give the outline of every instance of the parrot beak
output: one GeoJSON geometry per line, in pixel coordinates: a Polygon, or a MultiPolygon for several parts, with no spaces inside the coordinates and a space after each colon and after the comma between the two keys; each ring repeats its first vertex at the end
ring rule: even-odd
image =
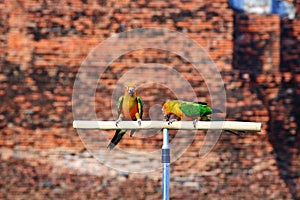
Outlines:
{"type": "Polygon", "coordinates": [[[164,117],[165,120],[169,120],[170,116],[170,114],[165,114],[164,117]]]}
{"type": "Polygon", "coordinates": [[[131,87],[127,89],[129,90],[128,91],[129,95],[133,96],[135,89],[136,88],[131,87]]]}

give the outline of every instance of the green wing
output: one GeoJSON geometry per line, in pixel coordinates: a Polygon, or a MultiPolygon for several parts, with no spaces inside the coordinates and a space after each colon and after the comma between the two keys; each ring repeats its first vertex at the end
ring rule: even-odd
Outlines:
{"type": "Polygon", "coordinates": [[[122,113],[122,107],[124,96],[121,96],[118,100],[117,104],[117,108],[118,116],[122,113]]]}
{"type": "Polygon", "coordinates": [[[191,117],[196,117],[205,116],[212,113],[212,109],[204,103],[198,102],[200,103],[185,102],[181,104],[180,108],[185,115],[191,117]]]}
{"type": "Polygon", "coordinates": [[[141,119],[142,119],[143,111],[143,103],[142,99],[138,96],[137,97],[138,107],[138,111],[141,119]]]}
{"type": "Polygon", "coordinates": [[[205,116],[211,114],[212,114],[212,108],[210,107],[206,104],[204,104],[198,103],[199,110],[200,112],[200,116],[205,116]]]}

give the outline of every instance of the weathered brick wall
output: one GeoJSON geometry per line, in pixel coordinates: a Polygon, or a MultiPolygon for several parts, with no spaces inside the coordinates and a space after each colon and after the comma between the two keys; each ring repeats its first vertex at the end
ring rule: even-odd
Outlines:
{"type": "Polygon", "coordinates": [[[266,16],[263,18],[257,15],[247,15],[236,12],[235,17],[235,51],[233,61],[233,67],[241,72],[249,75],[250,79],[249,83],[250,89],[256,93],[258,98],[267,109],[268,116],[267,131],[269,135],[268,139],[274,149],[275,156],[280,176],[285,182],[289,188],[291,193],[295,199],[299,198],[299,190],[296,185],[300,182],[295,170],[299,169],[299,163],[295,162],[293,158],[299,154],[299,105],[296,104],[299,99],[299,84],[298,80],[300,59],[299,58],[299,33],[297,16],[295,20],[281,19],[276,16],[266,16]]]}
{"type": "Polygon", "coordinates": [[[261,17],[261,15],[250,14],[240,13],[236,13],[234,17],[235,21],[235,25],[234,34],[235,38],[234,43],[234,47],[235,51],[234,56],[235,58],[233,64],[234,68],[241,70],[251,70],[251,72],[274,71],[278,70],[280,59],[280,20],[279,16],[274,15],[261,17]]]}
{"type": "MultiPolygon", "coordinates": [[[[219,68],[231,69],[232,45],[232,10],[228,8],[227,1],[220,1],[212,6],[225,9],[220,10],[203,3],[188,2],[182,3],[145,2],[117,4],[112,2],[90,4],[79,1],[68,3],[63,1],[58,3],[25,1],[21,2],[14,1],[5,4],[4,10],[8,17],[3,17],[3,22],[10,29],[3,34],[5,45],[3,49],[7,55],[3,60],[3,88],[7,88],[3,95],[4,101],[3,109],[15,111],[9,113],[2,122],[3,126],[19,127],[18,133],[37,128],[52,129],[54,124],[63,130],[72,121],[71,104],[71,96],[73,84],[79,66],[90,50],[115,32],[123,31],[138,27],[150,27],[157,26],[185,32],[207,49],[219,68]],[[201,20],[191,20],[201,16],[201,20]]],[[[106,80],[111,84],[107,91],[108,97],[118,76],[123,71],[116,71],[112,79],[106,80]]],[[[172,64],[172,57],[165,61],[156,57],[157,53],[150,54],[150,63],[159,60],[165,63],[172,64]]],[[[19,143],[24,138],[8,138],[4,142],[19,143]]],[[[137,61],[134,57],[132,60],[138,64],[145,62],[144,58],[137,61]]],[[[56,140],[49,139],[45,145],[49,145],[56,140]]],[[[194,85],[202,81],[194,79],[194,85]]],[[[11,133],[13,129],[9,129],[5,132],[11,133]]],[[[125,65],[122,70],[128,70],[125,65]]],[[[194,88],[197,91],[205,89],[194,88]]],[[[181,66],[182,61],[176,64],[181,66]]],[[[104,79],[104,85],[108,84],[104,79]]],[[[123,63],[127,61],[125,57],[123,63]]]]}
{"type": "MultiPolygon", "coordinates": [[[[200,158],[198,152],[204,138],[202,131],[197,134],[193,143],[176,162],[171,165],[171,199],[197,199],[201,198],[216,199],[298,199],[300,194],[299,161],[299,96],[300,92],[299,57],[299,13],[296,20],[291,21],[281,20],[275,15],[265,16],[234,13],[229,7],[227,0],[170,2],[160,1],[124,1],[120,2],[106,1],[77,1],[8,1],[0,2],[0,103],[0,119],[1,137],[0,142],[1,164],[0,197],[6,199],[27,198],[42,199],[53,198],[76,199],[113,198],[161,199],[161,182],[160,171],[143,175],[120,173],[99,164],[87,152],[76,132],[72,127],[72,95],[75,78],[82,61],[92,49],[102,41],[116,33],[136,28],[151,27],[160,27],[178,31],[186,34],[203,46],[208,52],[220,71],[225,84],[227,96],[227,120],[263,121],[263,132],[238,137],[224,133],[211,153],[204,159],[200,158]]],[[[131,52],[114,61],[104,74],[96,93],[96,108],[99,119],[113,120],[110,98],[116,84],[121,75],[134,67],[144,63],[159,63],[174,67],[186,79],[191,83],[200,101],[210,101],[210,97],[203,77],[199,77],[191,65],[177,55],[159,50],[153,50],[131,52]]],[[[150,118],[149,108],[156,104],[162,104],[165,98],[174,95],[169,90],[158,85],[152,84],[139,89],[139,95],[145,100],[145,120],[150,118]]],[[[161,134],[148,139],[132,138],[126,135],[119,147],[151,150],[161,148],[161,134]]]]}

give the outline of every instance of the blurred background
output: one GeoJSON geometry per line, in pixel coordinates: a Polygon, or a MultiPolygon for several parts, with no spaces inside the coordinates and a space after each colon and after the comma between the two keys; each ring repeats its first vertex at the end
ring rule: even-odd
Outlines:
{"type": "MultiPolygon", "coordinates": [[[[0,5],[0,157],[0,199],[161,199],[161,171],[146,173],[125,173],[107,167],[96,160],[87,150],[73,126],[72,101],[73,85],[82,62],[93,48],[106,39],[118,33],[138,28],[155,27],[165,28],[183,33],[196,41],[207,51],[221,73],[225,86],[227,98],[227,120],[263,122],[262,132],[245,134],[240,137],[223,133],[212,151],[204,158],[199,157],[198,152],[204,138],[203,132],[198,131],[193,142],[178,160],[171,164],[170,193],[172,199],[300,199],[300,65],[300,0],[291,0],[237,1],[233,0],[135,1],[50,0],[1,0],[0,5]]],[[[200,101],[211,102],[204,78],[198,75],[191,64],[177,55],[157,49],[147,49],[127,53],[113,62],[102,76],[95,95],[97,117],[101,120],[115,120],[113,113],[114,102],[111,97],[121,75],[137,66],[146,63],[158,63],[173,67],[191,84],[200,101]]],[[[155,111],[159,109],[166,97],[174,98],[174,94],[166,88],[154,83],[138,88],[138,94],[145,100],[145,119],[155,119],[160,117],[155,111]]],[[[118,146],[122,148],[147,149],[159,149],[162,143],[160,134],[155,134],[149,139],[125,136],[118,146]]],[[[128,160],[126,164],[133,164],[134,160],[128,160]]],[[[107,133],[113,135],[113,131],[107,133]]]]}

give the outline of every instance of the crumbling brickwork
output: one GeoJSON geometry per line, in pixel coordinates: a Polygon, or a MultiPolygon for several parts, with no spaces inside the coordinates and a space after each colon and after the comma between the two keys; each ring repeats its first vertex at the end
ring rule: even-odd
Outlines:
{"type": "MultiPolygon", "coordinates": [[[[0,145],[1,162],[0,167],[0,199],[51,199],[55,198],[70,199],[161,199],[161,175],[159,170],[146,174],[132,174],[122,173],[101,164],[90,155],[72,125],[72,99],[73,85],[79,68],[89,52],[101,42],[115,34],[136,28],[157,27],[165,28],[183,33],[197,42],[207,51],[221,73],[225,86],[227,98],[227,120],[255,121],[264,123],[262,132],[245,134],[239,138],[224,132],[211,152],[204,158],[199,157],[199,149],[205,136],[203,131],[198,132],[193,142],[180,158],[171,164],[171,199],[300,199],[300,162],[299,111],[300,79],[299,40],[300,28],[299,13],[294,20],[281,19],[275,15],[259,15],[234,12],[230,7],[227,0],[199,1],[91,1],[87,0],[63,1],[34,0],[26,1],[0,1],[0,128],[1,132],[0,145]]],[[[108,67],[99,83],[95,96],[97,117],[102,120],[114,120],[115,118],[110,108],[114,106],[111,96],[121,75],[142,64],[159,63],[176,69],[190,83],[198,97],[197,101],[211,101],[205,81],[206,77],[201,77],[189,62],[171,52],[155,49],[147,49],[127,53],[116,60],[108,67]]],[[[145,101],[145,120],[161,116],[149,109],[153,106],[160,105],[167,99],[177,97],[171,91],[159,85],[152,83],[138,89],[138,93],[145,101]]],[[[157,134],[149,138],[130,137],[126,135],[119,145],[122,148],[129,148],[153,150],[161,148],[161,135],[157,134]]],[[[294,1],[298,13],[300,2],[294,1]]],[[[113,131],[108,131],[108,137],[112,137],[113,131]]]]}

